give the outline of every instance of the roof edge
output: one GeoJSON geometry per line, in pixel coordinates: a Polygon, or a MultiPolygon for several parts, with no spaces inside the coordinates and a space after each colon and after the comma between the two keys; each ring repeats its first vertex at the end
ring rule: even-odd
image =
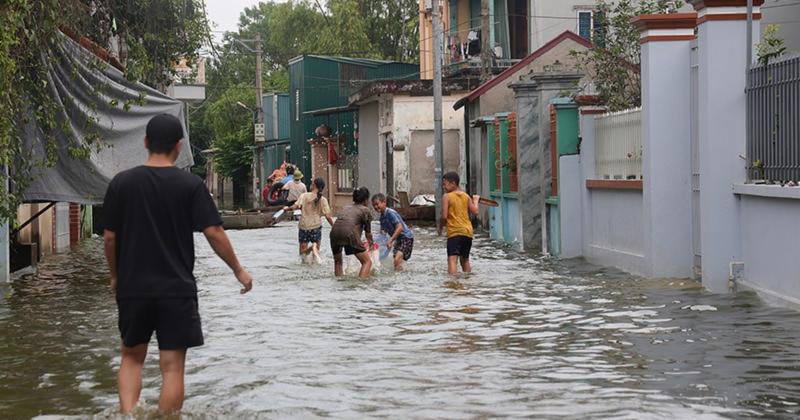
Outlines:
{"type": "Polygon", "coordinates": [[[468,103],[473,101],[508,78],[512,75],[564,41],[570,39],[587,48],[591,48],[594,46],[589,41],[570,30],[566,30],[514,65],[505,70],[493,78],[487,81],[458,101],[453,106],[455,110],[459,109],[468,103]]]}

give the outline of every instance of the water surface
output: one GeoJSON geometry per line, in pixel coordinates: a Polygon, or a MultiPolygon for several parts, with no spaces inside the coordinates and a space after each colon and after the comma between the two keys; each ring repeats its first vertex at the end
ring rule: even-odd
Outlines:
{"type": "MultiPolygon", "coordinates": [[[[444,244],[429,228],[417,228],[414,256],[404,273],[382,272],[370,281],[333,279],[329,254],[324,267],[301,266],[296,255],[296,224],[288,223],[273,229],[229,232],[244,265],[250,268],[257,282],[251,294],[240,296],[234,278],[198,235],[197,276],[207,345],[188,352],[186,418],[369,418],[487,418],[510,417],[567,418],[796,418],[800,412],[800,317],[796,312],[765,306],[754,294],[713,295],[689,281],[647,280],[576,261],[557,262],[516,254],[482,238],[476,240],[473,259],[475,275],[455,281],[447,279],[444,244]]],[[[0,418],[28,418],[39,415],[109,418],[117,411],[115,373],[119,363],[115,304],[108,290],[101,240],[94,238],[71,253],[49,259],[35,275],[25,275],[0,290],[0,418]]],[[[142,413],[151,415],[157,402],[159,383],[155,339],[146,364],[142,413]]]]}

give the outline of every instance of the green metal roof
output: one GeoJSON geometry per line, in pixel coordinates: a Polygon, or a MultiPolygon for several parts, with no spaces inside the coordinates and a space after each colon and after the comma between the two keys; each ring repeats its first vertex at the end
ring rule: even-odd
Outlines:
{"type": "Polygon", "coordinates": [[[305,58],[312,58],[330,61],[339,63],[363,66],[371,67],[375,67],[388,64],[409,64],[396,61],[382,60],[362,58],[358,58],[334,56],[327,56],[311,54],[304,54],[288,60],[290,65],[305,58]]]}

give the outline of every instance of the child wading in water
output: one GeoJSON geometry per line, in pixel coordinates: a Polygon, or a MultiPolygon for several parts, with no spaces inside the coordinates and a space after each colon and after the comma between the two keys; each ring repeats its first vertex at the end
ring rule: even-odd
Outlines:
{"type": "Polygon", "coordinates": [[[394,270],[401,270],[403,261],[408,261],[412,256],[414,238],[412,232],[397,211],[387,207],[386,195],[379,193],[372,196],[372,204],[374,209],[380,213],[380,220],[381,228],[386,234],[390,235],[387,247],[394,250],[394,270]]]}
{"type": "Polygon", "coordinates": [[[331,210],[327,199],[322,195],[325,187],[325,182],[322,178],[317,178],[313,181],[311,192],[300,195],[295,204],[290,207],[284,207],[284,210],[290,210],[302,209],[302,215],[299,224],[298,241],[299,239],[299,252],[301,256],[312,254],[318,263],[320,259],[319,254],[320,245],[322,234],[322,217],[324,216],[330,225],[334,226],[334,221],[331,215],[331,210]]]}
{"type": "Polygon", "coordinates": [[[343,261],[342,250],[348,255],[355,255],[362,265],[359,274],[359,278],[368,278],[373,265],[367,249],[372,247],[373,241],[371,230],[372,215],[367,205],[370,195],[369,190],[363,186],[353,192],[353,204],[343,209],[333,225],[330,235],[330,239],[335,265],[335,276],[343,276],[343,261]],[[362,232],[365,233],[369,248],[365,248],[362,239],[362,232]]]}
{"type": "Polygon", "coordinates": [[[443,177],[443,187],[446,193],[443,198],[442,207],[442,225],[447,227],[447,237],[448,273],[452,275],[457,274],[457,268],[459,261],[463,272],[467,273],[471,272],[471,265],[469,260],[473,237],[473,228],[469,213],[477,215],[480,196],[476,195],[471,197],[459,188],[460,178],[456,172],[448,172],[443,177]]]}

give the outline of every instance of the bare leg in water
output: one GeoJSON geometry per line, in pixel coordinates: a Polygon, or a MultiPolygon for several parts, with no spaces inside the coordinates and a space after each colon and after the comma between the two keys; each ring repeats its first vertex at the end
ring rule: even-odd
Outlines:
{"type": "Polygon", "coordinates": [[[147,352],[147,342],[139,345],[131,347],[127,347],[123,344],[121,348],[121,364],[118,376],[118,383],[120,407],[121,413],[126,414],[131,412],[135,407],[139,399],[142,386],[142,370],[147,352]]]}

